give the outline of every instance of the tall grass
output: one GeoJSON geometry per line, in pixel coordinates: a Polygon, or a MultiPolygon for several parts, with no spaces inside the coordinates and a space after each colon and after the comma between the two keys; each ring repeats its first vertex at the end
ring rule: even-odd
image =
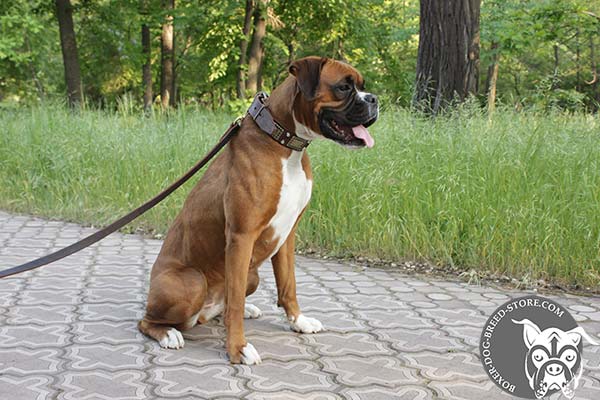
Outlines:
{"type": "MultiPolygon", "coordinates": [[[[600,123],[597,117],[586,115],[519,113],[499,111],[491,119],[468,108],[448,116],[430,119],[401,110],[386,112],[371,129],[377,145],[371,150],[349,151],[325,140],[309,146],[315,179],[312,202],[299,228],[299,246],[322,249],[337,255],[361,255],[395,259],[418,259],[465,268],[474,268],[521,277],[539,278],[597,286],[600,282],[600,123]]],[[[87,111],[74,115],[57,106],[0,111],[0,209],[103,225],[151,197],[186,170],[211,147],[233,118],[229,115],[184,108],[169,115],[146,118],[127,112],[114,113],[87,111]]],[[[193,182],[188,184],[165,202],[135,222],[131,227],[163,233],[178,211],[193,182]]]]}

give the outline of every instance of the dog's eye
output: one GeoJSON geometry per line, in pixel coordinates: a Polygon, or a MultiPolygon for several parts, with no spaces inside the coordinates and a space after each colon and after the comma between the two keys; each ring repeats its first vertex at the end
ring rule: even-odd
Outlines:
{"type": "Polygon", "coordinates": [[[534,351],[532,355],[532,358],[535,362],[539,362],[543,361],[546,357],[546,355],[544,351],[537,349],[539,350],[534,351]]]}
{"type": "Polygon", "coordinates": [[[346,92],[351,90],[353,88],[348,84],[343,84],[339,86],[338,85],[338,90],[343,91],[341,92],[346,92]]]}
{"type": "Polygon", "coordinates": [[[568,361],[566,362],[571,362],[575,360],[576,358],[576,353],[572,350],[568,350],[563,354],[564,360],[568,361]]]}

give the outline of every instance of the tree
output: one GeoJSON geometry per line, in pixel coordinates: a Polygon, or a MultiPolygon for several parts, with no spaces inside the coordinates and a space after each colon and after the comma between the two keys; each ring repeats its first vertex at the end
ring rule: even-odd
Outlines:
{"type": "Polygon", "coordinates": [[[175,6],[175,0],[163,0],[163,8],[166,13],[162,26],[161,43],[161,104],[164,110],[165,109],[175,104],[174,88],[175,84],[174,69],[175,56],[173,34],[173,17],[172,13],[175,6]]]}
{"type": "Polygon", "coordinates": [[[81,76],[76,43],[72,13],[73,8],[69,0],[55,0],[56,10],[59,25],[61,46],[63,58],[65,82],[66,82],[68,103],[72,108],[82,103],[81,76]]]}
{"type": "Polygon", "coordinates": [[[463,101],[471,94],[476,94],[478,90],[479,70],[479,34],[480,0],[460,0],[452,1],[420,0],[420,31],[417,64],[414,104],[425,110],[436,114],[449,104],[458,101],[463,101]]]}
{"type": "Polygon", "coordinates": [[[489,113],[493,112],[495,108],[496,96],[497,84],[499,68],[499,59],[498,42],[492,42],[491,47],[491,53],[492,61],[488,67],[486,83],[487,103],[489,113]]]}
{"type": "Polygon", "coordinates": [[[240,50],[240,54],[238,62],[238,68],[236,82],[237,96],[241,99],[245,98],[246,87],[245,82],[245,76],[244,71],[246,64],[248,41],[248,35],[250,31],[253,7],[253,0],[246,0],[244,19],[244,23],[242,33],[243,37],[241,38],[239,46],[240,50]]]}
{"type": "Polygon", "coordinates": [[[267,0],[259,0],[256,5],[254,10],[253,23],[254,27],[248,64],[248,71],[247,90],[254,93],[258,90],[259,75],[263,56],[263,48],[262,41],[266,33],[266,12],[267,0]]]}
{"type": "MultiPolygon", "coordinates": [[[[144,90],[143,99],[143,107],[145,112],[150,111],[153,101],[152,75],[151,66],[151,56],[150,33],[150,29],[147,21],[142,21],[141,32],[142,52],[144,63],[142,67],[142,81],[144,90]]],[[[147,14],[147,6],[143,0],[142,2],[142,12],[145,17],[147,14]]]]}

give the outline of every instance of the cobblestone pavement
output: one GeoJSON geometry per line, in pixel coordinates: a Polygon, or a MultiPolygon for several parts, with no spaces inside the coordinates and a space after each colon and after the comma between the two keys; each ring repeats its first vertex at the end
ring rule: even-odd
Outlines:
{"type": "MultiPolygon", "coordinates": [[[[164,350],[138,332],[135,323],[142,316],[150,268],[162,242],[133,235],[113,234],[98,244],[64,260],[37,270],[0,281],[0,399],[148,399],[152,398],[271,399],[509,399],[486,377],[477,352],[482,325],[497,306],[525,292],[509,291],[437,279],[408,276],[386,270],[370,269],[298,256],[297,265],[299,302],[307,315],[321,319],[328,331],[312,335],[292,333],[276,305],[276,290],[270,265],[260,268],[261,286],[248,300],[262,309],[263,317],[246,321],[246,335],[262,356],[263,363],[257,366],[230,366],[224,351],[225,330],[220,320],[185,332],[186,346],[181,350],[164,350]]],[[[0,213],[0,268],[15,265],[69,244],[93,230],[78,225],[0,213]]],[[[551,296],[570,311],[589,334],[600,338],[600,297],[551,296]]],[[[585,345],[585,370],[576,399],[600,399],[600,347],[585,345]]]]}

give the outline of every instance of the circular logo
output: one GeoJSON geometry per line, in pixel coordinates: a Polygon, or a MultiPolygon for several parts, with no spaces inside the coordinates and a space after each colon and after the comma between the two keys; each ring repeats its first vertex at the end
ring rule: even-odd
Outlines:
{"type": "Polygon", "coordinates": [[[479,346],[483,366],[490,378],[499,387],[511,395],[529,399],[540,399],[558,392],[569,398],[573,398],[582,370],[582,337],[594,342],[576,322],[566,309],[554,301],[540,296],[532,295],[510,300],[498,308],[488,319],[483,329],[479,346]]]}

